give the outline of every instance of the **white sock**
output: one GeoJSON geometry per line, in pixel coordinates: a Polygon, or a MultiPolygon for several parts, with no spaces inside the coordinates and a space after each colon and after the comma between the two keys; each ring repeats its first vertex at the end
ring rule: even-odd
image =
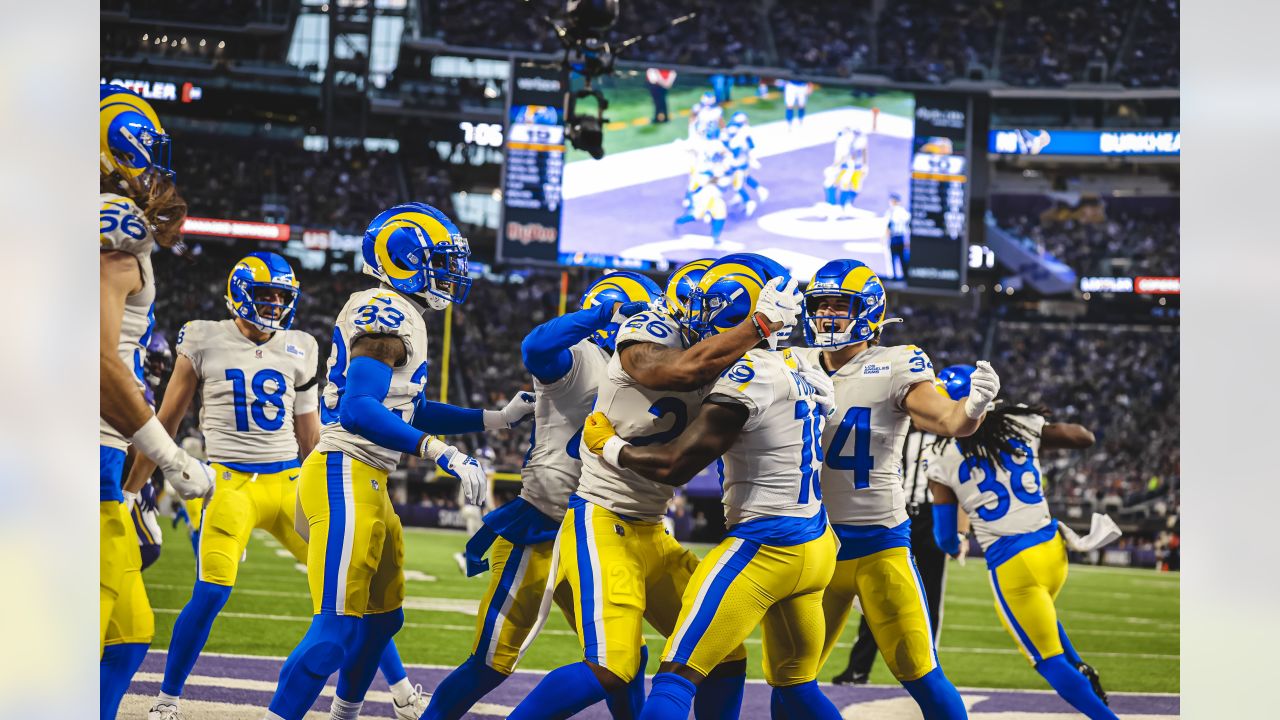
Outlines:
{"type": "Polygon", "coordinates": [[[179,705],[180,697],[169,695],[162,691],[157,694],[157,704],[169,704],[176,707],[179,705]]]}
{"type": "Polygon", "coordinates": [[[358,720],[359,715],[364,701],[352,702],[345,701],[335,695],[331,708],[330,720],[358,720]]]}
{"type": "Polygon", "coordinates": [[[413,694],[414,689],[407,677],[390,686],[390,690],[396,703],[402,706],[408,704],[409,697],[413,694]]]}

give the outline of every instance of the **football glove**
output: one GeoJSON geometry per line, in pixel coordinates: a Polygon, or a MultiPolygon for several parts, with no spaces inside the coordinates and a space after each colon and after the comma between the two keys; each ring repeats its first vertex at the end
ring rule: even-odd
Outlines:
{"type": "Polygon", "coordinates": [[[964,411],[969,418],[976,419],[983,415],[997,396],[1000,388],[1000,379],[988,361],[982,360],[976,363],[976,368],[970,378],[970,393],[965,402],[964,411]]]}
{"type": "Polygon", "coordinates": [[[605,443],[612,437],[616,437],[616,432],[606,415],[600,411],[595,411],[586,418],[582,438],[589,451],[597,455],[602,455],[605,443]]]}
{"type": "Polygon", "coordinates": [[[799,372],[806,382],[813,387],[816,402],[821,405],[827,418],[832,417],[838,410],[835,387],[832,378],[819,366],[811,365],[797,354],[796,356],[799,367],[799,372]]]}
{"type": "Polygon", "coordinates": [[[209,465],[195,459],[176,444],[156,417],[152,416],[129,440],[141,452],[157,464],[162,472],[166,482],[185,500],[211,496],[214,486],[214,474],[209,465]]]}
{"type": "Polygon", "coordinates": [[[456,447],[449,446],[436,458],[436,463],[441,469],[459,480],[462,486],[465,501],[469,504],[479,506],[484,504],[487,490],[487,477],[483,469],[475,458],[461,453],[456,447]]]}
{"type": "Polygon", "coordinates": [[[534,393],[522,391],[513,396],[502,410],[496,411],[485,410],[483,415],[485,429],[509,429],[515,426],[534,413],[535,397],[534,393]]]}
{"type": "Polygon", "coordinates": [[[771,280],[762,288],[755,305],[755,312],[763,314],[770,323],[780,323],[784,326],[795,324],[797,318],[801,310],[803,297],[798,290],[798,283],[793,277],[783,287],[781,276],[771,280]]]}
{"type": "Polygon", "coordinates": [[[157,560],[161,552],[162,536],[158,520],[157,494],[154,487],[149,481],[141,489],[140,493],[124,492],[124,498],[138,538],[142,560],[142,570],[146,569],[157,560]]]}

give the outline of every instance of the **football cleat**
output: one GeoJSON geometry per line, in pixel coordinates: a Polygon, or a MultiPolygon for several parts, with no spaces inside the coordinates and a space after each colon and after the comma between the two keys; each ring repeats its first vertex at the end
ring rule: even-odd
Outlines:
{"type": "Polygon", "coordinates": [[[756,189],[760,202],[766,202],[770,194],[767,188],[762,185],[756,187],[756,189]]]}
{"type": "Polygon", "coordinates": [[[1094,668],[1083,662],[1076,665],[1076,669],[1089,680],[1094,692],[1104,704],[1109,706],[1108,696],[1101,683],[1099,674],[1094,668]]]}
{"type": "Polygon", "coordinates": [[[393,706],[397,720],[419,720],[428,706],[428,700],[422,691],[422,686],[419,684],[414,686],[412,694],[406,699],[406,703],[402,705],[393,696],[393,706]]]}
{"type": "Polygon", "coordinates": [[[184,720],[184,717],[176,705],[165,702],[161,702],[152,707],[148,713],[147,720],[184,720]]]}
{"type": "Polygon", "coordinates": [[[846,669],[846,671],[837,676],[832,679],[832,683],[836,685],[843,685],[847,684],[858,685],[866,685],[869,681],[869,675],[865,673],[859,673],[846,669]]]}

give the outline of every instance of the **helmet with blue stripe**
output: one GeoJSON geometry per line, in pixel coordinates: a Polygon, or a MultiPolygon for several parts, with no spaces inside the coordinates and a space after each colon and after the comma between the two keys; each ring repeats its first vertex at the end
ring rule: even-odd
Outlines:
{"type": "MultiPolygon", "coordinates": [[[[630,271],[617,271],[605,275],[595,281],[585,292],[580,303],[582,309],[587,310],[603,304],[624,303],[652,303],[662,298],[662,291],[655,281],[644,275],[630,271]]],[[[590,337],[596,344],[610,352],[614,350],[620,324],[611,322],[604,328],[598,330],[590,337]]]]}
{"type": "Polygon", "coordinates": [[[701,95],[700,104],[704,106],[713,106],[717,104],[717,101],[715,93],[711,91],[706,91],[701,95]]]}
{"type": "Polygon", "coordinates": [[[876,337],[885,321],[886,297],[883,285],[877,275],[864,263],[854,260],[833,260],[819,269],[804,292],[803,318],[806,341],[810,347],[835,348],[871,340],[876,337]],[[831,303],[824,302],[822,298],[844,298],[848,306],[831,312],[831,303]],[[829,311],[819,315],[820,308],[829,311]]]}
{"type": "MultiPolygon", "coordinates": [[[[783,285],[790,280],[790,274],[783,266],[771,259],[755,253],[737,253],[723,256],[706,269],[697,287],[689,297],[686,316],[680,321],[695,341],[724,332],[745,321],[754,313],[756,302],[764,286],[775,278],[782,278],[783,285]]],[[[790,337],[793,326],[787,326],[770,336],[771,346],[776,347],[776,341],[790,337]]]]}
{"type": "Polygon", "coordinates": [[[300,294],[299,283],[289,262],[279,254],[268,252],[253,252],[241,259],[233,268],[228,278],[226,294],[226,303],[233,316],[246,321],[264,331],[271,332],[289,329],[295,318],[297,301],[300,294]]]}
{"type": "Polygon", "coordinates": [[[960,364],[950,366],[938,373],[937,378],[948,396],[953,400],[962,400],[970,394],[970,381],[972,374],[977,370],[975,365],[960,364]]]}
{"type": "Polygon", "coordinates": [[[158,117],[148,102],[132,91],[119,85],[100,84],[100,165],[103,175],[117,172],[128,177],[137,177],[152,169],[172,177],[170,137],[165,133],[158,117]]]}
{"type": "Polygon", "coordinates": [[[364,271],[400,292],[421,297],[432,309],[443,310],[451,303],[459,304],[465,301],[472,283],[467,274],[470,252],[469,243],[456,226],[443,212],[424,203],[412,202],[392,207],[375,217],[366,230],[363,240],[364,271]]]}
{"type": "Polygon", "coordinates": [[[703,258],[688,262],[675,270],[668,278],[664,295],[665,308],[668,314],[677,319],[682,318],[687,311],[688,300],[706,271],[716,260],[709,258],[703,258]]]}
{"type": "Polygon", "coordinates": [[[745,126],[749,124],[749,119],[747,113],[740,110],[735,112],[730,117],[728,125],[739,126],[745,126]]]}

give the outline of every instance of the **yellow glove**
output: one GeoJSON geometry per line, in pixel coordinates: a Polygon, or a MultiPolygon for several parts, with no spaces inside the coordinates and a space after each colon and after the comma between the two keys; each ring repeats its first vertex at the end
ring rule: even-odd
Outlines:
{"type": "Polygon", "coordinates": [[[617,436],[616,432],[610,421],[603,412],[595,411],[586,418],[583,433],[583,441],[591,453],[602,456],[604,446],[609,439],[617,436]]]}

